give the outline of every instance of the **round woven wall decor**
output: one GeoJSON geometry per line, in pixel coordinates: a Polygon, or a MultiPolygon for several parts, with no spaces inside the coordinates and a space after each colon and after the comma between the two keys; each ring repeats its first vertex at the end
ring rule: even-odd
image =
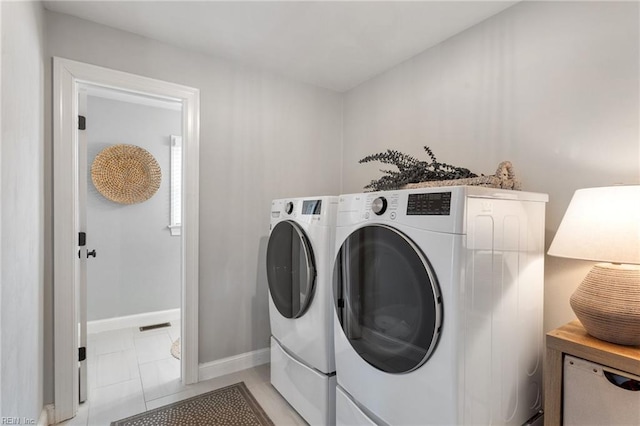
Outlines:
{"type": "Polygon", "coordinates": [[[91,175],[93,183],[98,191],[106,198],[114,202],[122,204],[133,204],[145,201],[152,197],[157,191],[161,182],[161,169],[154,157],[146,150],[138,146],[126,144],[118,144],[106,148],[97,155],[91,167],[91,175]]]}

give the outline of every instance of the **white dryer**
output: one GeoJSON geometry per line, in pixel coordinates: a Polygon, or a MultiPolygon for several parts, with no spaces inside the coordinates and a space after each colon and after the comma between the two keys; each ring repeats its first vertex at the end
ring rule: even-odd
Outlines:
{"type": "Polygon", "coordinates": [[[486,188],[458,186],[340,195],[337,218],[334,280],[336,370],[337,374],[337,425],[521,425],[538,416],[541,407],[543,338],[543,265],[545,204],[548,195],[486,188]]]}
{"type": "Polygon", "coordinates": [[[271,225],[266,258],[269,289],[269,307],[271,331],[271,383],[304,419],[311,425],[335,425],[335,392],[336,384],[333,339],[333,307],[331,293],[332,264],[335,232],[335,219],[338,197],[324,196],[273,200],[271,208],[271,225]]]}

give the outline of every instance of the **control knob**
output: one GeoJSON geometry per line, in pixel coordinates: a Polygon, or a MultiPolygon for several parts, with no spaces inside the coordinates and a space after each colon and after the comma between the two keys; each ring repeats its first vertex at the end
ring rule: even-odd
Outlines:
{"type": "Polygon", "coordinates": [[[285,206],[285,211],[287,214],[291,214],[293,211],[294,206],[292,202],[287,202],[285,206]]]}
{"type": "Polygon", "coordinates": [[[373,200],[371,208],[373,212],[377,215],[381,215],[386,211],[387,207],[387,200],[383,197],[379,197],[373,200]]]}

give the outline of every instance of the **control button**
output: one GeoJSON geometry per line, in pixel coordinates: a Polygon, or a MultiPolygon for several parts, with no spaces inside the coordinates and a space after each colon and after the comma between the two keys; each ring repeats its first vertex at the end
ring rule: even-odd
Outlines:
{"type": "Polygon", "coordinates": [[[287,202],[285,206],[285,211],[287,214],[291,214],[293,210],[294,206],[292,202],[287,202]]]}
{"type": "Polygon", "coordinates": [[[373,200],[371,208],[373,212],[377,215],[381,215],[386,211],[387,207],[387,200],[383,197],[379,197],[373,200]]]}
{"type": "Polygon", "coordinates": [[[390,215],[390,217],[393,221],[396,217],[396,212],[391,212],[390,215]]]}
{"type": "Polygon", "coordinates": [[[370,217],[370,213],[369,212],[365,212],[364,218],[367,219],[371,218],[370,217]]]}

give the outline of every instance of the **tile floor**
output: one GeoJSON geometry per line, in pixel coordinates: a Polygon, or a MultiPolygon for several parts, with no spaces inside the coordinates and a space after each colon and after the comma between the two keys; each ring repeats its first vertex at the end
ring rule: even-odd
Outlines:
{"type": "Polygon", "coordinates": [[[170,350],[172,342],[179,337],[180,328],[177,322],[170,327],[142,332],[137,328],[131,328],[92,334],[87,339],[88,375],[88,400],[80,406],[77,416],[58,425],[107,426],[113,421],[242,381],[246,384],[256,399],[276,425],[307,425],[304,421],[290,406],[270,384],[270,375],[269,364],[263,365],[184,387],[180,382],[180,362],[171,355],[170,350]]]}

